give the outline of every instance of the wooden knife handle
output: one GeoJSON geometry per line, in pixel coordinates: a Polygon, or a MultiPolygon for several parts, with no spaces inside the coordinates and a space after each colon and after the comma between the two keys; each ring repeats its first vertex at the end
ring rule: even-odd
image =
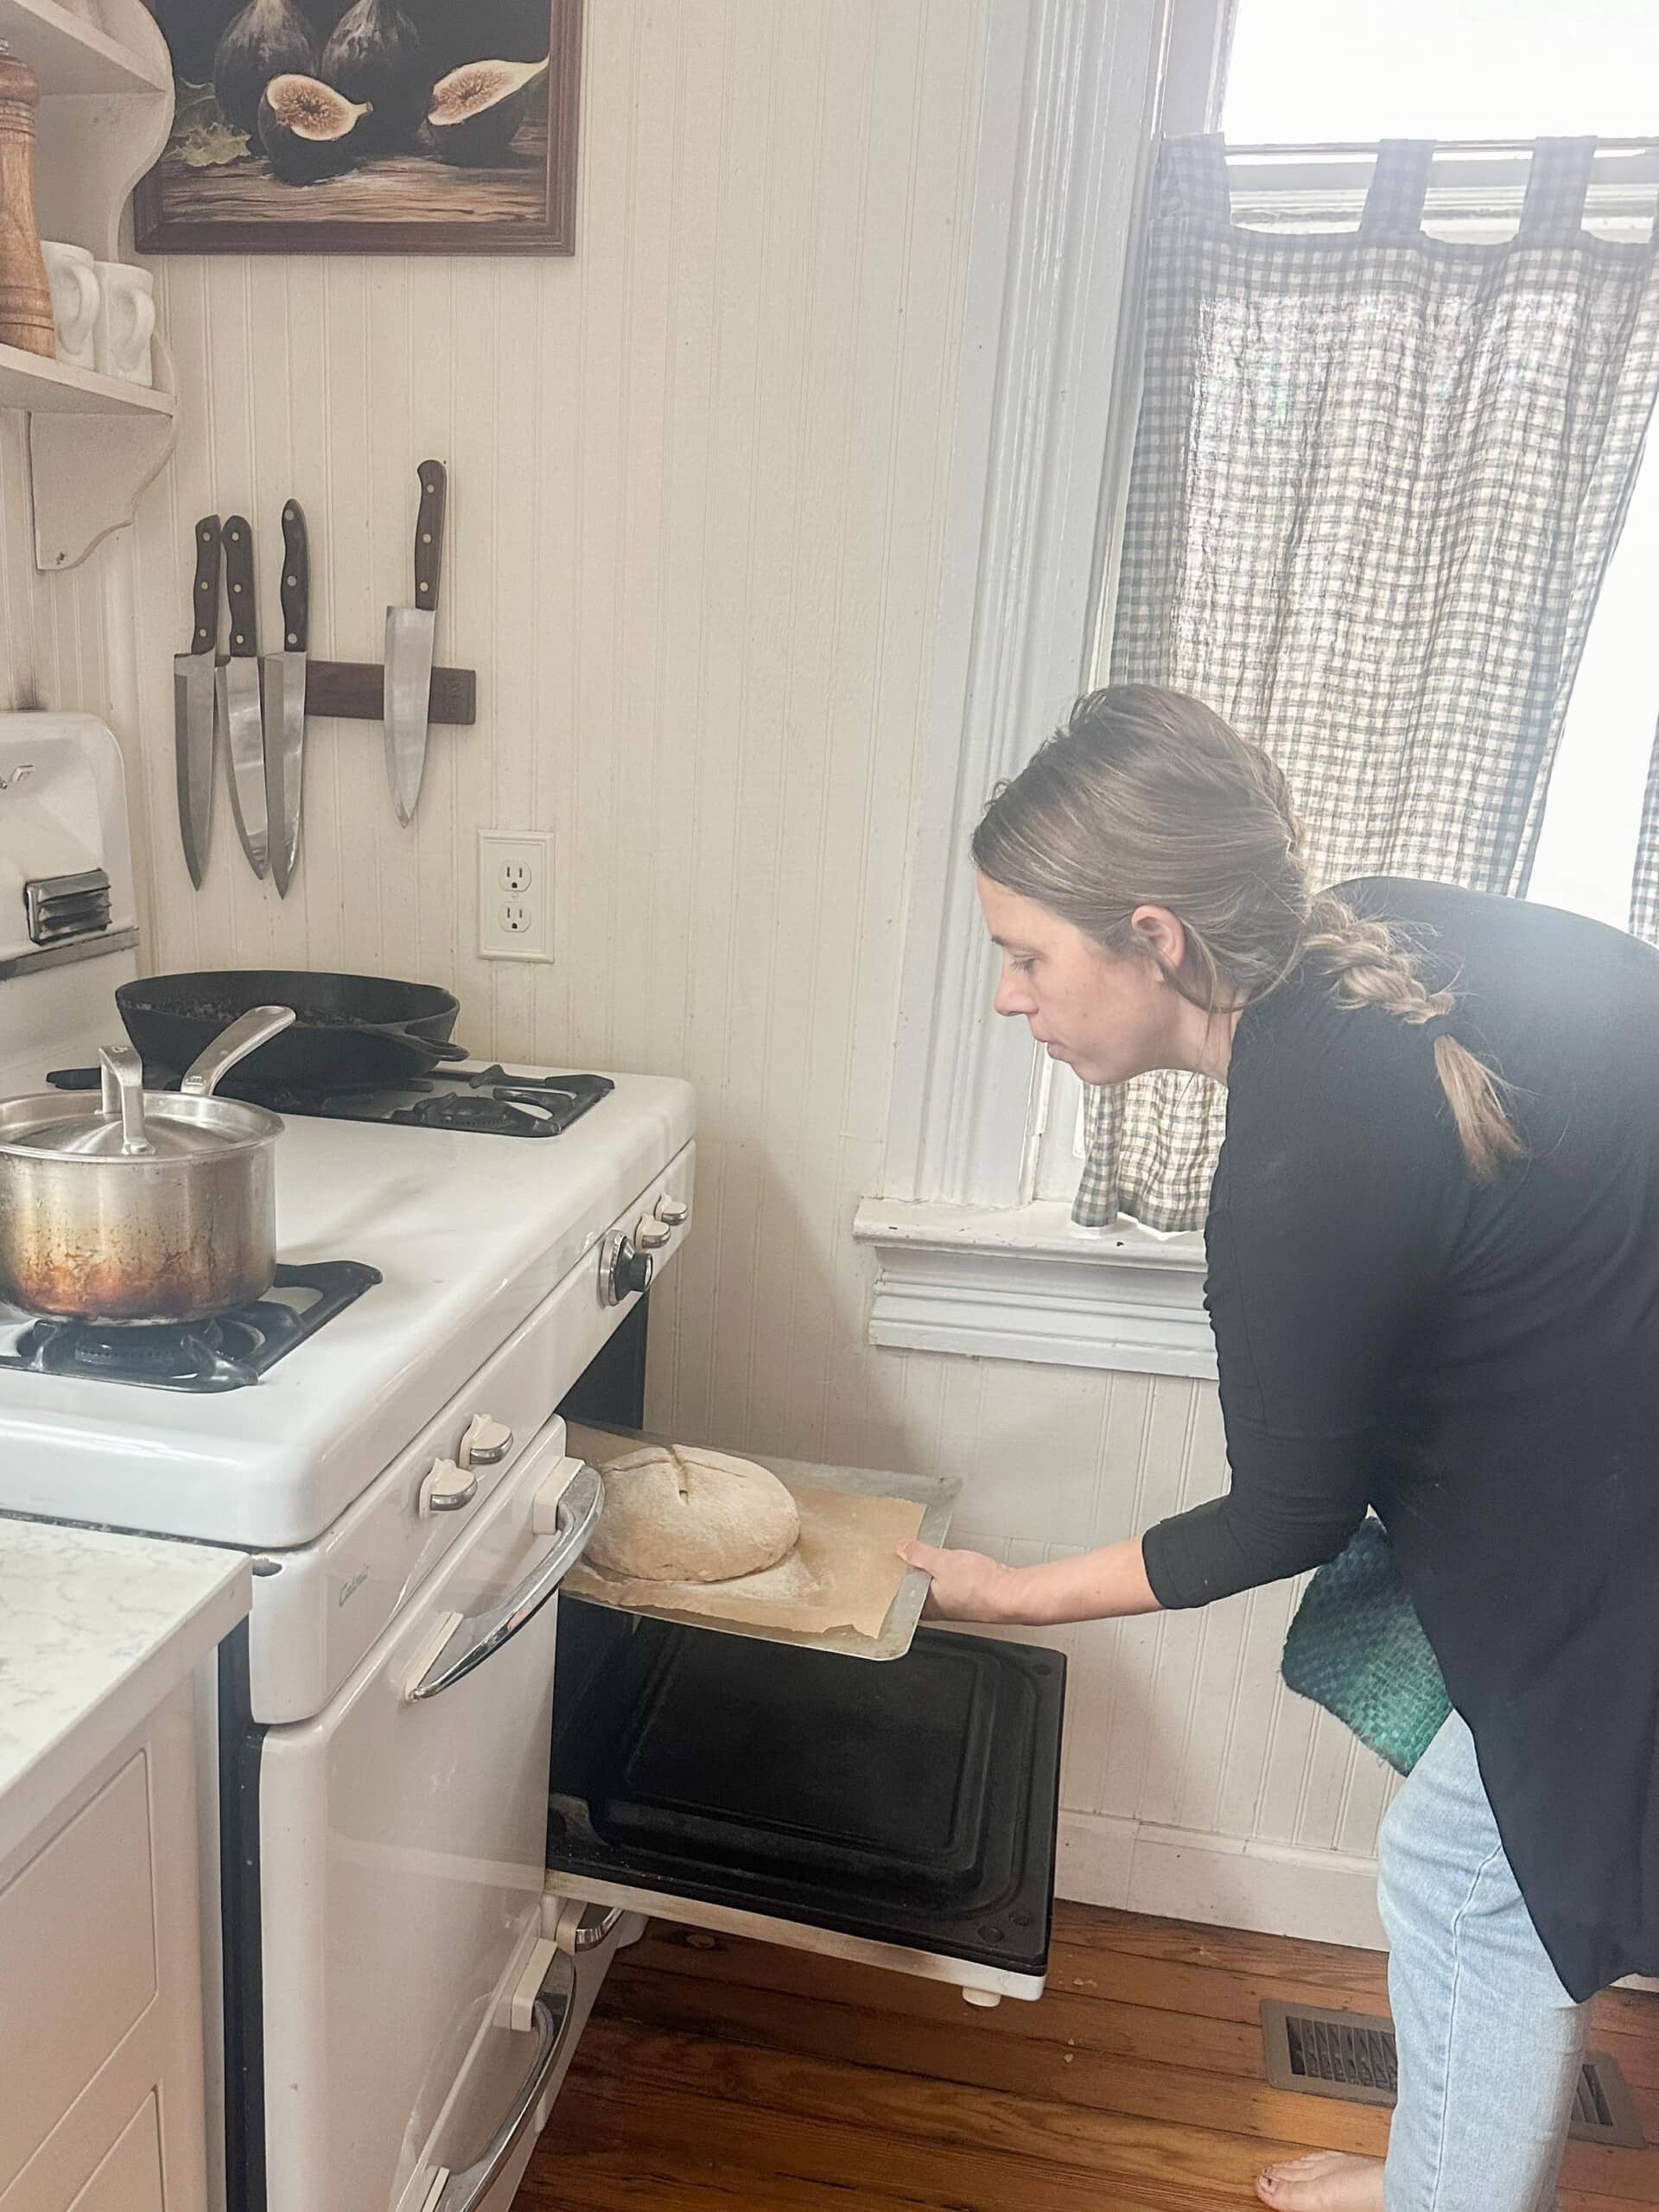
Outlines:
{"type": "Polygon", "coordinates": [[[447,494],[447,476],[443,463],[429,459],[418,465],[421,495],[414,544],[415,607],[435,613],[439,597],[447,494]]]}
{"type": "Polygon", "coordinates": [[[226,579],[230,614],[229,652],[232,658],[257,657],[257,620],[251,530],[246,518],[238,515],[226,520],[222,532],[226,579]]]}
{"type": "Polygon", "coordinates": [[[216,513],[199,519],[194,531],[196,562],[192,607],[193,625],[192,655],[215,652],[219,625],[219,598],[221,561],[221,520],[216,513]]]}
{"type": "Polygon", "coordinates": [[[308,652],[309,581],[308,535],[304,515],[297,502],[290,499],[284,505],[282,516],[284,551],[280,596],[283,616],[285,650],[301,653],[308,652]]]}

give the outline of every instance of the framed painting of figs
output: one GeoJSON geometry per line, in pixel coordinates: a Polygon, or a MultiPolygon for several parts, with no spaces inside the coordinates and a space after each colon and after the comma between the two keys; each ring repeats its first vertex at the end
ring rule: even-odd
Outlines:
{"type": "Polygon", "coordinates": [[[582,0],[147,0],[169,45],[175,82],[175,117],[167,149],[134,194],[136,246],[140,252],[562,253],[573,251],[582,0]]]}

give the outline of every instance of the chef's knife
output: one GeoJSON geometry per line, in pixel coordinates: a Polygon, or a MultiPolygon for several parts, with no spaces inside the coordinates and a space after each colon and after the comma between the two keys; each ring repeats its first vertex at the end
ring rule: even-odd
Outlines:
{"type": "Polygon", "coordinates": [[[217,514],[199,519],[194,531],[196,561],[192,607],[193,640],[188,652],[175,657],[175,765],[180,826],[184,855],[194,887],[200,888],[205,873],[211,825],[215,742],[215,658],[219,624],[220,524],[217,514]]]}
{"type": "Polygon", "coordinates": [[[285,649],[264,658],[265,774],[270,830],[270,873],[279,894],[285,897],[294,870],[300,831],[308,619],[308,552],[305,518],[298,503],[289,499],[282,512],[284,548],[281,588],[285,649]]]}
{"type": "Polygon", "coordinates": [[[232,516],[223,528],[225,570],[230,613],[229,658],[219,672],[220,715],[228,736],[232,807],[241,842],[257,877],[264,878],[267,871],[269,842],[257,633],[252,540],[249,524],[245,517],[232,516]]]}
{"type": "Polygon", "coordinates": [[[429,459],[418,467],[421,493],[414,544],[415,605],[387,608],[385,654],[384,733],[388,779],[399,821],[407,826],[413,816],[423,772],[447,489],[443,464],[429,459]]]}

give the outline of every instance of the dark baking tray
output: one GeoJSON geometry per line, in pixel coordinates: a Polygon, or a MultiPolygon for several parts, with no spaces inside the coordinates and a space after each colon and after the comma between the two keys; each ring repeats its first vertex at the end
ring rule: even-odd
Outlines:
{"type": "Polygon", "coordinates": [[[1045,1971],[1053,1878],[1065,1659],[1052,1650],[921,1629],[906,1656],[884,1667],[789,1646],[766,1645],[562,1601],[548,1860],[550,1872],[658,1891],[1033,1974],[1045,1971]]]}

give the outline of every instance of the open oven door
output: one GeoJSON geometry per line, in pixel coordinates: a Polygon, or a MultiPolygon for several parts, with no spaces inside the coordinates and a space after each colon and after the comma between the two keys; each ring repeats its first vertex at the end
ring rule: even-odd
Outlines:
{"type": "Polygon", "coordinates": [[[1052,1650],[924,1627],[904,1657],[886,1664],[610,1611],[568,1597],[559,1611],[547,1886],[559,1897],[842,1957],[957,1985],[972,2003],[1040,1996],[1046,1968],[1055,1867],[1065,1658],[1052,1650]]]}

